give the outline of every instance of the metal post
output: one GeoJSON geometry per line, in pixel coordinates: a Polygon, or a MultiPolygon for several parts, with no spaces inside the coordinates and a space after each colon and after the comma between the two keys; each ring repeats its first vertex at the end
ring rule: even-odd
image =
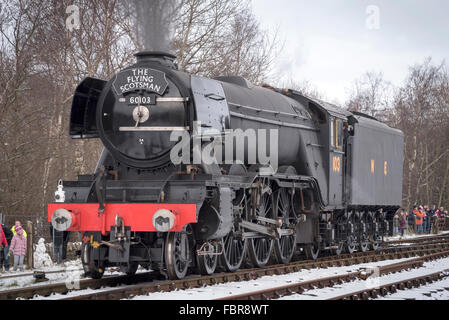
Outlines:
{"type": "Polygon", "coordinates": [[[34,267],[34,257],[33,238],[33,224],[31,221],[27,221],[26,225],[27,239],[27,266],[31,271],[34,267]]]}

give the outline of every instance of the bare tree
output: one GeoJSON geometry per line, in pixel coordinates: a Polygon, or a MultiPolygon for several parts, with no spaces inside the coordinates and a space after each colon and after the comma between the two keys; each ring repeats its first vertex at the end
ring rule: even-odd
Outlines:
{"type": "Polygon", "coordinates": [[[393,89],[391,83],[383,79],[383,73],[367,72],[360,78],[355,80],[354,83],[350,99],[346,104],[347,109],[351,111],[365,113],[374,117],[381,117],[391,106],[391,98],[393,95],[393,89]]]}
{"type": "Polygon", "coordinates": [[[178,23],[176,27],[175,37],[172,43],[173,48],[178,57],[179,66],[181,70],[210,77],[221,75],[240,75],[255,83],[261,83],[267,75],[272,63],[276,50],[278,41],[276,36],[270,37],[267,32],[263,31],[260,27],[252,12],[249,0],[232,0],[228,1],[214,0],[185,0],[177,18],[178,23]]]}
{"type": "Polygon", "coordinates": [[[405,84],[397,93],[392,103],[392,107],[388,113],[384,113],[386,119],[391,125],[400,129],[405,133],[404,186],[404,203],[408,206],[418,203],[432,205],[449,204],[448,188],[449,154],[449,146],[447,142],[449,137],[449,128],[447,124],[449,120],[449,100],[448,89],[449,77],[445,63],[435,65],[429,57],[423,63],[411,67],[405,84]]]}
{"type": "Polygon", "coordinates": [[[0,84],[4,92],[0,101],[0,140],[1,146],[0,153],[2,164],[0,168],[1,183],[0,210],[15,214],[32,212],[36,214],[45,212],[46,203],[52,200],[52,193],[59,178],[73,179],[78,174],[91,173],[102,147],[98,141],[69,141],[68,132],[71,99],[77,85],[86,75],[108,79],[117,71],[132,61],[135,47],[132,37],[132,22],[128,18],[127,13],[120,9],[118,0],[67,1],[45,0],[13,0],[3,4],[2,14],[0,18],[1,67],[0,84]],[[78,5],[81,11],[80,28],[71,32],[66,28],[65,21],[67,17],[66,7],[73,4],[78,5]]]}
{"type": "Polygon", "coordinates": [[[295,90],[308,97],[309,97],[322,100],[327,100],[327,99],[326,95],[322,92],[314,85],[309,81],[308,80],[298,81],[291,79],[287,80],[280,83],[277,83],[276,86],[282,88],[286,88],[295,90]]]}
{"type": "Polygon", "coordinates": [[[34,67],[35,61],[31,48],[33,38],[37,35],[37,30],[43,22],[47,6],[44,1],[18,0],[9,2],[3,1],[0,22],[1,63],[0,84],[2,91],[0,101],[0,142],[2,158],[0,169],[1,187],[0,209],[5,210],[27,210],[34,201],[33,183],[37,174],[35,164],[42,146],[43,141],[38,133],[44,122],[41,112],[41,106],[35,105],[32,99],[32,85],[31,81],[35,73],[34,67]]]}
{"type": "MultiPolygon", "coordinates": [[[[0,209],[2,213],[13,214],[45,215],[47,203],[53,200],[53,193],[58,179],[76,179],[76,175],[91,174],[102,147],[98,139],[85,141],[71,140],[68,136],[71,102],[76,86],[87,76],[109,79],[118,71],[134,62],[133,54],[143,46],[141,37],[136,34],[135,17],[130,14],[129,1],[110,0],[0,0],[1,7],[0,16],[0,209]],[[80,13],[79,28],[69,30],[66,25],[67,9],[71,5],[78,6],[80,13]]],[[[251,10],[250,0],[181,0],[176,3],[182,7],[177,12],[173,50],[178,56],[181,70],[210,77],[221,75],[241,75],[256,83],[260,83],[266,78],[277,49],[277,39],[261,29],[251,10]]]]}

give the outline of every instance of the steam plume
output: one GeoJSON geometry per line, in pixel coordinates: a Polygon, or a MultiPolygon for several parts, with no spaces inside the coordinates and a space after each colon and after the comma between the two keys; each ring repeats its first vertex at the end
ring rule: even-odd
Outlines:
{"type": "Polygon", "coordinates": [[[131,0],[133,5],[136,31],[138,40],[142,45],[144,50],[159,51],[170,51],[170,43],[173,36],[174,29],[173,24],[175,15],[180,6],[180,0],[131,0]]]}

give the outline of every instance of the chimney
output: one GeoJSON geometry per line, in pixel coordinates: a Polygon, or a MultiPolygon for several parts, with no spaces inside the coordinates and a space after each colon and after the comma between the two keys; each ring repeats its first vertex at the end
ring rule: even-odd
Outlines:
{"type": "Polygon", "coordinates": [[[166,52],[154,51],[144,51],[136,53],[135,56],[137,59],[137,63],[154,63],[159,64],[165,67],[177,70],[178,68],[177,64],[174,62],[177,57],[174,55],[166,52]]]}

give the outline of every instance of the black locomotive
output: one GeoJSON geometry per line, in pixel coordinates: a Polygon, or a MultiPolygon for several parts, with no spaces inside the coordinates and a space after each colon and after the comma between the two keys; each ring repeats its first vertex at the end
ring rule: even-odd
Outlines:
{"type": "MultiPolygon", "coordinates": [[[[48,205],[48,217],[56,230],[81,232],[83,241],[82,260],[86,273],[93,277],[101,277],[107,266],[118,266],[129,275],[136,272],[138,266],[159,271],[172,279],[184,278],[190,271],[209,275],[217,270],[234,271],[247,264],[260,267],[272,262],[287,263],[298,253],[315,260],[324,250],[335,254],[376,249],[389,230],[389,218],[401,206],[403,151],[403,133],[364,114],[352,113],[325,102],[309,98],[295,91],[255,86],[240,77],[203,78],[178,71],[174,55],[158,52],[137,53],[137,63],[120,72],[109,81],[87,78],[76,88],[71,113],[70,134],[73,139],[100,138],[105,147],[93,175],[79,176],[78,181],[60,182],[56,202],[48,205]],[[243,133],[243,152],[238,152],[236,146],[226,158],[217,152],[232,130],[243,133]],[[277,146],[276,168],[262,159],[260,149],[264,144],[269,147],[277,146]],[[187,151],[186,161],[175,164],[172,158],[187,151]],[[270,134],[250,138],[250,133],[264,131],[270,134]],[[179,140],[186,132],[189,138],[180,146],[179,140]],[[210,162],[202,158],[206,154],[217,160],[210,162]],[[173,139],[173,133],[178,133],[178,140],[173,139]],[[206,139],[198,139],[199,131],[206,139]]],[[[239,138],[231,137],[236,145],[239,138]]]]}

